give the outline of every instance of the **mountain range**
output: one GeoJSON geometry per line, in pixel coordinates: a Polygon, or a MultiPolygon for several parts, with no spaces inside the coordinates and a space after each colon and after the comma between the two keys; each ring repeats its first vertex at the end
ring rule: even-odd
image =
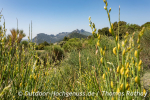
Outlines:
{"type": "MultiPolygon", "coordinates": [[[[73,37],[78,38],[85,38],[90,35],[91,35],[93,34],[82,29],[80,30],[77,29],[71,32],[63,32],[59,33],[56,35],[50,35],[43,33],[36,34],[38,35],[31,40],[34,42],[35,42],[35,39],[37,44],[42,43],[45,41],[49,43],[53,43],[63,40],[63,39],[66,35],[66,37],[75,38],[73,37]]],[[[28,40],[26,39],[22,39],[22,41],[24,40],[28,40]]]]}

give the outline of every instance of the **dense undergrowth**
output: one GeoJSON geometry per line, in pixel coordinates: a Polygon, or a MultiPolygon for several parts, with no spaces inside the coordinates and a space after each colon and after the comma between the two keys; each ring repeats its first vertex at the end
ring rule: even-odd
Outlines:
{"type": "MultiPolygon", "coordinates": [[[[150,29],[147,27],[133,33],[128,34],[128,32],[119,39],[119,33],[114,35],[113,30],[113,25],[110,21],[110,14],[111,9],[107,10],[107,1],[103,0],[106,5],[104,8],[107,12],[110,24],[110,28],[109,30],[110,36],[103,35],[99,32],[96,32],[95,24],[91,22],[91,17],[89,17],[90,26],[92,29],[93,36],[92,36],[87,39],[80,39],[76,38],[70,39],[66,39],[66,41],[56,45],[46,43],[40,44],[38,46],[30,41],[30,34],[28,42],[18,42],[19,37],[17,37],[18,31],[14,31],[12,35],[15,38],[5,38],[5,22],[4,27],[0,29],[0,82],[0,95],[2,100],[27,100],[25,99],[32,100],[41,99],[39,100],[49,99],[64,100],[68,99],[78,100],[76,99],[91,100],[124,100],[129,99],[127,100],[138,99],[136,100],[148,99],[150,96],[148,93],[146,97],[142,96],[126,96],[116,95],[110,96],[110,94],[104,95],[102,91],[113,92],[119,93],[120,92],[124,93],[128,91],[133,92],[142,92],[145,94],[149,92],[150,84],[146,84],[142,83],[149,79],[149,74],[142,74],[145,73],[149,73],[145,70],[149,70],[150,65],[148,59],[150,59],[150,44],[150,29]],[[46,92],[53,93],[55,94],[46,94],[46,92]],[[68,94],[72,92],[77,92],[74,94],[68,94]],[[59,95],[60,92],[64,92],[62,93],[59,95]],[[39,51],[42,49],[44,51],[39,51]]],[[[118,32],[120,32],[119,27],[118,28],[118,32]]]]}

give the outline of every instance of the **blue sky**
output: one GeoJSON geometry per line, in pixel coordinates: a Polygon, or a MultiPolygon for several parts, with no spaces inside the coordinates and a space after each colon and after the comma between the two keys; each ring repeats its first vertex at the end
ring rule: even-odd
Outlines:
{"type": "MultiPolygon", "coordinates": [[[[70,32],[76,29],[83,29],[86,31],[92,32],[91,28],[89,26],[89,19],[88,21],[89,16],[91,16],[91,20],[95,23],[97,29],[100,29],[104,27],[109,27],[109,24],[107,14],[105,10],[104,9],[104,4],[103,0],[0,0],[0,11],[2,10],[1,14],[4,16],[5,20],[5,26],[7,30],[6,35],[11,34],[9,29],[16,28],[17,28],[17,18],[18,20],[18,29],[23,30],[26,35],[25,40],[29,35],[29,23],[31,26],[31,19],[32,21],[32,37],[34,37],[39,33],[53,34],[55,35],[61,32],[70,32]]],[[[150,7],[150,0],[107,0],[108,2],[108,7],[112,9],[111,14],[110,12],[111,22],[113,22],[118,21],[119,7],[120,4],[120,20],[129,23],[141,25],[147,22],[150,22],[150,15],[149,11],[150,7]]],[[[2,16],[2,18],[0,24],[1,25],[3,25],[4,20],[2,16]]]]}

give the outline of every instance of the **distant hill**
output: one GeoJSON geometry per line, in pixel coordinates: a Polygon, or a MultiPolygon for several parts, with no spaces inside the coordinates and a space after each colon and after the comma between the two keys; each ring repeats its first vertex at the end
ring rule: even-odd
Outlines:
{"type": "Polygon", "coordinates": [[[77,29],[72,32],[76,32],[86,36],[92,35],[93,34],[82,29],[80,30],[77,29]]]}
{"type": "Polygon", "coordinates": [[[69,34],[68,37],[71,38],[87,38],[87,36],[76,32],[73,32],[69,34]]]}
{"type": "Polygon", "coordinates": [[[66,35],[68,37],[69,36],[73,38],[73,37],[80,38],[85,38],[90,35],[91,35],[93,34],[82,29],[80,30],[77,29],[71,32],[62,32],[56,35],[57,36],[53,35],[48,35],[44,33],[41,33],[37,34],[37,36],[32,39],[32,41],[38,43],[36,44],[43,43],[45,41],[49,43],[51,43],[49,42],[53,43],[63,40],[63,39],[66,35]],[[36,42],[35,40],[36,38],[36,42]],[[78,34],[75,34],[76,33],[78,34]]]}

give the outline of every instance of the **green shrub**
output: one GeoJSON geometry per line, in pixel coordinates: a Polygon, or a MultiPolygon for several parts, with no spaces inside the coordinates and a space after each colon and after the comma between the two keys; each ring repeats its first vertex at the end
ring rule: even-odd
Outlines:
{"type": "Polygon", "coordinates": [[[64,56],[64,49],[63,49],[58,45],[54,45],[53,48],[54,57],[58,58],[56,59],[59,60],[64,56]]]}
{"type": "Polygon", "coordinates": [[[69,39],[63,46],[64,50],[67,51],[77,50],[81,50],[82,46],[82,44],[80,40],[81,39],[75,38],[71,39],[69,39]]]}
{"type": "Polygon", "coordinates": [[[59,44],[61,47],[67,42],[65,41],[61,41],[59,44]]]}
{"type": "Polygon", "coordinates": [[[38,47],[38,50],[44,50],[44,45],[40,44],[38,47]]]}
{"type": "Polygon", "coordinates": [[[28,41],[25,41],[25,40],[21,42],[21,45],[23,45],[24,43],[24,47],[27,47],[28,45],[28,41]]]}

